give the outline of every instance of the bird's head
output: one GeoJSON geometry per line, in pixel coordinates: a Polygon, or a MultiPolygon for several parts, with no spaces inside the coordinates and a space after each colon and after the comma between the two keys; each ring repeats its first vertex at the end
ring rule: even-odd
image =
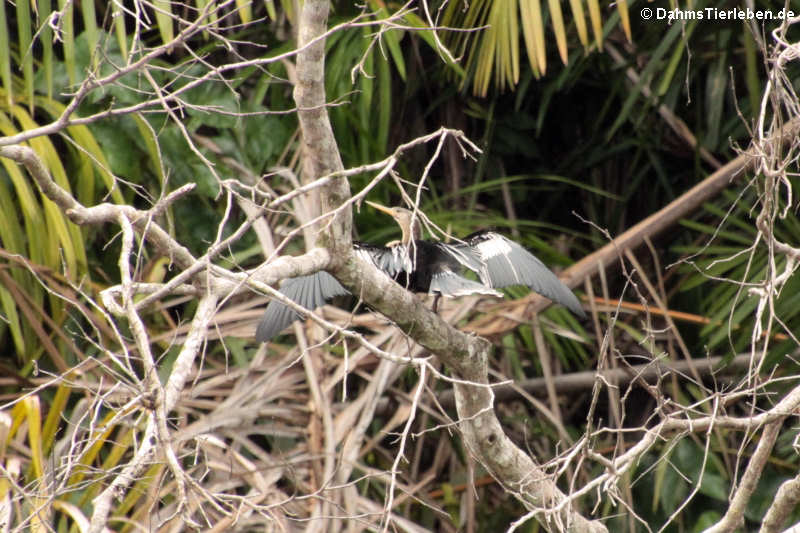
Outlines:
{"type": "Polygon", "coordinates": [[[421,230],[419,224],[419,217],[414,218],[412,211],[401,207],[387,207],[367,200],[366,203],[374,208],[391,216],[401,228],[403,234],[402,243],[407,244],[413,239],[419,239],[421,236],[421,230]]]}

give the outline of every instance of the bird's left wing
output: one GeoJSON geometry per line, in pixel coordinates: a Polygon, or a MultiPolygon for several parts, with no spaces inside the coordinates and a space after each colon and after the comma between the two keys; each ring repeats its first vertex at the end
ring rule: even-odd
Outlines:
{"type": "Polygon", "coordinates": [[[393,278],[401,272],[410,272],[414,269],[409,255],[407,247],[403,246],[377,246],[366,243],[355,242],[354,247],[356,254],[366,261],[370,262],[380,270],[393,278]]]}
{"type": "MultiPolygon", "coordinates": [[[[309,310],[313,310],[323,305],[333,297],[350,294],[335,278],[325,271],[320,271],[310,275],[287,279],[281,286],[279,291],[293,301],[309,310]]],[[[267,342],[277,335],[293,322],[302,318],[300,314],[287,306],[273,299],[268,305],[258,325],[256,332],[256,342],[267,342]]]]}
{"type": "Polygon", "coordinates": [[[514,285],[526,285],[536,292],[568,308],[580,317],[586,316],[579,301],[572,291],[561,282],[555,274],[551,271],[536,257],[519,244],[493,232],[479,232],[464,239],[464,254],[480,260],[481,266],[476,271],[483,282],[493,288],[499,288],[514,285]]]}

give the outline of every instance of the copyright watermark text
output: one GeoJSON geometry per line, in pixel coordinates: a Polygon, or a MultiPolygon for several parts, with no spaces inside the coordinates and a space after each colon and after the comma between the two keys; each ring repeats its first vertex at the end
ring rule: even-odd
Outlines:
{"type": "Polygon", "coordinates": [[[767,10],[735,7],[726,9],[722,9],[714,7],[709,7],[702,9],[668,9],[660,7],[656,8],[645,7],[640,10],[641,19],[648,20],[665,21],[669,23],[680,21],[695,20],[718,21],[743,20],[779,21],[796,17],[793,11],[785,9],[767,10]]]}

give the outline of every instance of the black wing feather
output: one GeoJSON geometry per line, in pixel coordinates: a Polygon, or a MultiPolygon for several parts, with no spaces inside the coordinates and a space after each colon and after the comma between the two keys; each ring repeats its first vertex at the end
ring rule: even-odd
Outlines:
{"type": "MultiPolygon", "coordinates": [[[[324,305],[329,299],[339,296],[350,294],[333,276],[323,270],[314,274],[288,279],[281,285],[280,292],[293,301],[309,310],[313,310],[324,305]]],[[[272,339],[293,322],[304,317],[278,301],[272,300],[268,305],[257,327],[255,338],[257,342],[266,342],[272,339]]],[[[370,262],[394,278],[409,262],[404,260],[404,255],[391,248],[371,245],[364,243],[355,243],[355,252],[363,259],[370,262]]]]}
{"type": "Polygon", "coordinates": [[[449,269],[446,269],[435,272],[432,276],[429,289],[430,294],[437,293],[448,296],[462,296],[476,294],[481,294],[502,297],[502,294],[483,284],[463,277],[449,269]]]}
{"type": "Polygon", "coordinates": [[[566,307],[580,317],[586,317],[578,299],[569,288],[564,285],[553,272],[548,269],[541,261],[519,244],[493,232],[481,232],[468,237],[464,240],[481,260],[483,267],[476,271],[483,282],[493,288],[499,288],[514,285],[526,285],[536,292],[566,307]]]}
{"type": "Polygon", "coordinates": [[[412,269],[412,264],[405,246],[377,246],[366,243],[355,242],[354,245],[356,253],[366,260],[371,262],[378,268],[394,279],[400,272],[410,272],[412,269]]]}
{"type": "MultiPolygon", "coordinates": [[[[515,285],[526,285],[536,292],[568,308],[578,316],[586,316],[576,296],[537,258],[523,247],[499,234],[488,230],[469,235],[459,243],[447,244],[417,241],[410,246],[378,246],[362,243],[354,243],[355,253],[400,283],[404,279],[409,290],[456,296],[479,293],[501,296],[492,289],[515,285]],[[460,266],[476,272],[482,283],[463,278],[457,271],[460,266]]],[[[336,296],[350,294],[334,277],[323,270],[314,274],[285,280],[279,291],[306,309],[314,310],[336,296]]],[[[302,316],[285,305],[273,300],[269,304],[257,328],[256,337],[257,342],[267,342],[302,316]]]]}
{"type": "MultiPolygon", "coordinates": [[[[311,275],[287,279],[282,285],[279,291],[293,301],[307,309],[312,310],[322,306],[331,298],[350,293],[335,278],[325,271],[320,271],[311,275]]],[[[302,318],[300,314],[278,301],[272,300],[268,305],[258,325],[256,332],[256,342],[267,342],[277,335],[293,322],[302,318]]]]}

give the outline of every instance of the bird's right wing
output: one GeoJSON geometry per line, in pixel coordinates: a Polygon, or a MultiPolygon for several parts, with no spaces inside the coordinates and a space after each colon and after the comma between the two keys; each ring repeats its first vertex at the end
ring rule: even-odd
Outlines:
{"type": "MultiPolygon", "coordinates": [[[[335,278],[325,271],[320,271],[310,275],[287,279],[281,286],[279,291],[294,302],[309,310],[313,310],[323,305],[333,297],[350,294],[335,278]]],[[[293,322],[302,318],[300,314],[287,306],[273,299],[268,305],[258,325],[256,332],[256,342],[266,342],[270,340],[293,322]]]]}
{"type": "Polygon", "coordinates": [[[442,251],[448,254],[464,267],[476,273],[480,273],[485,266],[482,256],[478,250],[465,241],[447,244],[437,243],[437,248],[442,251]]]}
{"type": "Polygon", "coordinates": [[[438,293],[447,296],[463,296],[477,294],[481,294],[502,297],[501,293],[483,284],[463,277],[450,269],[443,269],[432,274],[429,293],[434,294],[438,293]]]}
{"type": "Polygon", "coordinates": [[[580,317],[584,317],[585,313],[578,299],[568,287],[536,257],[519,244],[497,233],[486,231],[467,236],[464,240],[482,263],[481,269],[476,271],[483,282],[495,289],[513,285],[526,285],[536,292],[568,308],[580,317]]]}
{"type": "MultiPolygon", "coordinates": [[[[279,291],[294,302],[309,310],[313,310],[324,305],[330,298],[351,294],[334,277],[324,270],[310,275],[287,279],[280,287],[279,291]]],[[[355,242],[354,247],[355,254],[372,264],[393,278],[401,271],[411,271],[410,261],[404,247],[384,247],[355,242]]],[[[302,318],[300,314],[280,302],[272,300],[268,305],[256,331],[256,342],[268,342],[293,322],[302,318]]]]}

